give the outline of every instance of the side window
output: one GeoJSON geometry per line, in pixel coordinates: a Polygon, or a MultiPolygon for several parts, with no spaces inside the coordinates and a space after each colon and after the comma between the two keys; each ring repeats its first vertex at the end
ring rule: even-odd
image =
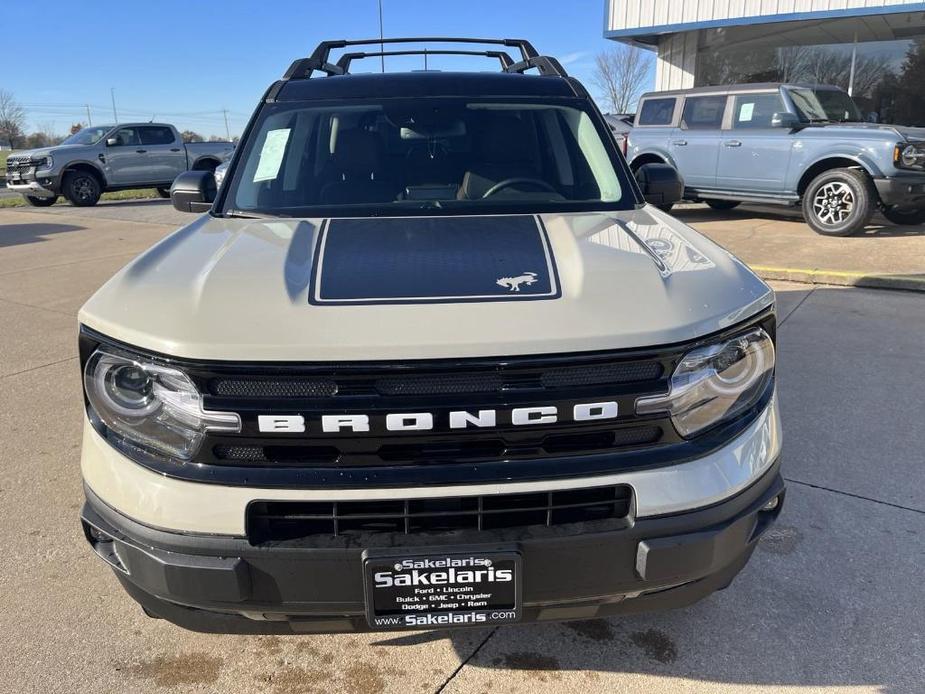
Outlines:
{"type": "Polygon", "coordinates": [[[174,135],[170,128],[162,126],[147,126],[139,129],[140,135],[141,143],[145,145],[165,145],[174,143],[174,135]]]}
{"type": "Polygon", "coordinates": [[[116,146],[136,146],[140,145],[140,141],[137,130],[136,128],[120,128],[113,136],[117,141],[116,146]]]}
{"type": "Polygon", "coordinates": [[[676,98],[652,98],[644,101],[640,110],[637,122],[639,126],[650,125],[671,125],[676,101],[676,98]]]}
{"type": "Polygon", "coordinates": [[[727,97],[723,96],[703,96],[686,98],[683,110],[681,126],[688,129],[721,129],[727,97]]]}
{"type": "Polygon", "coordinates": [[[767,94],[753,94],[737,95],[734,100],[733,121],[732,125],[733,129],[770,128],[772,117],[775,112],[786,111],[779,93],[769,93],[767,94]]]}

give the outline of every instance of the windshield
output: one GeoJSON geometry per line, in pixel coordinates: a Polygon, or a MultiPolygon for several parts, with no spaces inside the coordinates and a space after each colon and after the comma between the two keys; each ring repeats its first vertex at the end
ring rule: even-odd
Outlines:
{"type": "Polygon", "coordinates": [[[395,98],[372,102],[350,102],[327,106],[285,103],[266,106],[248,140],[227,191],[224,210],[295,216],[352,216],[553,211],[632,208],[636,201],[614,148],[606,143],[582,100],[535,103],[521,100],[506,102],[450,98],[395,98]]]}
{"type": "Polygon", "coordinates": [[[827,89],[790,88],[789,92],[802,120],[808,122],[855,122],[863,120],[858,108],[850,96],[841,90],[827,89]]]}
{"type": "Polygon", "coordinates": [[[105,126],[103,127],[92,127],[84,128],[65,139],[60,143],[66,145],[72,144],[87,145],[95,145],[111,128],[111,126],[105,126]]]}

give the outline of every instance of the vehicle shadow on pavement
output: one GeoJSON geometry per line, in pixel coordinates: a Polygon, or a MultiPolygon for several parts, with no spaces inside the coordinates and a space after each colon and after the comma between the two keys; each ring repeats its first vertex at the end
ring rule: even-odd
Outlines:
{"type": "Polygon", "coordinates": [[[0,247],[6,247],[47,241],[47,237],[55,234],[79,231],[87,228],[79,225],[50,223],[34,223],[18,224],[0,224],[0,247]]]}
{"type": "MultiPolygon", "coordinates": [[[[804,223],[802,213],[796,208],[743,206],[728,210],[714,210],[708,207],[682,208],[672,210],[671,214],[684,223],[692,225],[701,223],[722,222],[759,218],[774,221],[804,223]]],[[[912,237],[925,235],[925,225],[913,225],[907,226],[895,225],[879,215],[874,215],[862,234],[857,234],[854,238],[912,237]]],[[[807,233],[813,233],[807,226],[807,233]]]]}

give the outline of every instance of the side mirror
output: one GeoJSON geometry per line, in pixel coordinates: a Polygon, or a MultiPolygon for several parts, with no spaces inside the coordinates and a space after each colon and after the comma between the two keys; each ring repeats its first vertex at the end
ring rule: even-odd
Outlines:
{"type": "Polygon", "coordinates": [[[106,139],[106,146],[110,147],[119,145],[119,139],[115,137],[111,137],[106,139]]]}
{"type": "Polygon", "coordinates": [[[776,112],[772,115],[771,122],[771,127],[791,129],[798,127],[800,123],[799,119],[795,114],[787,112],[776,112]]]}
{"type": "Polygon", "coordinates": [[[639,167],[635,174],[635,178],[647,202],[657,205],[669,205],[680,201],[683,197],[683,181],[675,168],[667,164],[657,163],[648,163],[639,167]]]}
{"type": "Polygon", "coordinates": [[[170,196],[174,208],[179,211],[196,213],[208,211],[211,207],[216,197],[217,188],[214,175],[211,171],[189,171],[181,174],[175,179],[170,189],[170,196]]]}

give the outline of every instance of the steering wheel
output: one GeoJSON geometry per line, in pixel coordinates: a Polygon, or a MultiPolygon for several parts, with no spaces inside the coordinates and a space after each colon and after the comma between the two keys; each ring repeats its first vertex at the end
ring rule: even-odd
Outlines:
{"type": "Polygon", "coordinates": [[[558,194],[554,187],[545,181],[539,179],[527,177],[512,177],[500,181],[489,188],[481,197],[483,199],[487,198],[510,186],[527,184],[547,190],[550,192],[558,194]]]}

